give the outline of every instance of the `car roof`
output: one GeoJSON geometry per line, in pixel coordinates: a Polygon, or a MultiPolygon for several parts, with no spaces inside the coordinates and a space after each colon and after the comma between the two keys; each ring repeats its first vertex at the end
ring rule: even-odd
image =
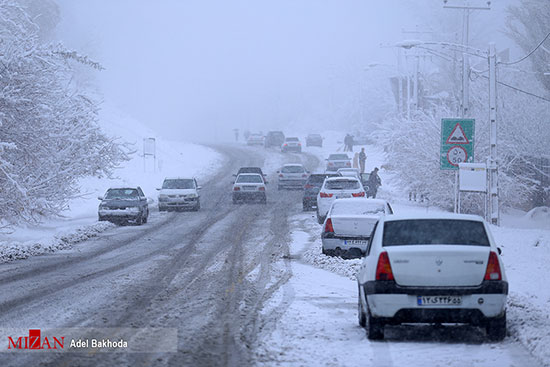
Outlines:
{"type": "Polygon", "coordinates": [[[348,153],[342,152],[337,152],[335,153],[331,153],[330,152],[329,157],[333,155],[345,155],[349,158],[350,157],[346,154],[348,153]]]}
{"type": "Polygon", "coordinates": [[[335,172],[326,173],[320,172],[316,172],[309,175],[311,176],[309,177],[314,176],[333,177],[342,177],[335,172]]]}
{"type": "Polygon", "coordinates": [[[163,179],[166,180],[182,180],[186,179],[185,180],[189,179],[192,180],[196,178],[193,177],[167,177],[163,179]]]}
{"type": "Polygon", "coordinates": [[[288,140],[291,139],[295,139],[299,140],[299,138],[297,137],[287,137],[284,139],[288,140]]]}
{"type": "Polygon", "coordinates": [[[382,199],[364,198],[343,198],[341,199],[336,199],[333,203],[340,202],[349,202],[354,203],[363,202],[367,202],[375,204],[380,204],[384,205],[389,203],[387,201],[382,199]]]}
{"type": "Polygon", "coordinates": [[[288,167],[295,166],[304,167],[303,164],[299,163],[291,163],[287,164],[284,164],[283,167],[288,167]]]}
{"type": "Polygon", "coordinates": [[[338,176],[336,177],[327,177],[326,182],[335,181],[358,181],[359,183],[359,179],[354,177],[349,176],[338,176]]]}
{"type": "Polygon", "coordinates": [[[347,167],[349,168],[340,168],[336,171],[353,171],[357,172],[360,170],[357,168],[351,168],[347,167]]]}
{"type": "Polygon", "coordinates": [[[125,189],[132,190],[137,190],[139,186],[132,187],[126,186],[115,186],[107,189],[108,190],[127,190],[125,189]]]}
{"type": "Polygon", "coordinates": [[[388,216],[383,220],[388,221],[409,220],[424,219],[436,219],[459,220],[464,220],[484,222],[483,218],[477,215],[466,214],[462,214],[443,212],[439,212],[437,213],[419,213],[399,214],[395,214],[388,216]]]}

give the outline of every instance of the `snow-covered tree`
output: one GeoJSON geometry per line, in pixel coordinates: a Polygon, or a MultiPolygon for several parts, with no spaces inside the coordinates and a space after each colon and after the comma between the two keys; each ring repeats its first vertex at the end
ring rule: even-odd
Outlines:
{"type": "Polygon", "coordinates": [[[65,208],[68,200],[78,195],[78,179],[88,175],[109,175],[120,162],[128,158],[125,147],[102,133],[97,123],[98,115],[98,104],[76,88],[72,82],[73,74],[71,63],[78,62],[100,70],[100,65],[58,44],[45,44],[42,40],[39,27],[29,15],[25,7],[16,1],[0,0],[0,220],[3,226],[23,221],[35,222],[46,216],[55,215],[65,208]]]}

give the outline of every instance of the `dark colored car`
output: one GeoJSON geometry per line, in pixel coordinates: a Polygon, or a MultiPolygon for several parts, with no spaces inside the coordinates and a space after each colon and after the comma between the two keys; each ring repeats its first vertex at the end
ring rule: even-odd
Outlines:
{"type": "Polygon", "coordinates": [[[285,136],[283,132],[279,131],[271,131],[267,133],[267,134],[264,141],[264,145],[266,148],[273,147],[278,147],[278,148],[283,144],[285,140],[285,136]]]}
{"type": "Polygon", "coordinates": [[[322,147],[323,142],[323,138],[322,137],[320,134],[309,134],[306,138],[306,146],[315,146],[322,147]]]}
{"type": "Polygon", "coordinates": [[[303,205],[303,211],[311,211],[317,208],[317,196],[324,181],[328,177],[338,177],[338,174],[334,173],[316,173],[310,175],[304,186],[303,205]]]}
{"type": "Polygon", "coordinates": [[[146,223],[149,215],[148,200],[140,187],[123,187],[121,188],[109,188],[104,197],[98,197],[101,202],[98,209],[98,217],[99,221],[109,221],[115,223],[120,223],[132,221],[139,225],[146,223]]]}

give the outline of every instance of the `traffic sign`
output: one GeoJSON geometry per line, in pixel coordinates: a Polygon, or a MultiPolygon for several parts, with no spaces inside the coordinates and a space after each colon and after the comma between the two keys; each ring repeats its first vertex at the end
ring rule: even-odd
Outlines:
{"type": "Polygon", "coordinates": [[[441,136],[440,159],[440,169],[445,170],[458,170],[460,163],[474,161],[475,119],[441,119],[441,136]]]}

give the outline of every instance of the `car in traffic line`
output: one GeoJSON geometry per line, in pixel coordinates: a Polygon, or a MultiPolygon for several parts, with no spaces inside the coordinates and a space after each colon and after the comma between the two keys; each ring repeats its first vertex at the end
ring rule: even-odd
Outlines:
{"type": "Polygon", "coordinates": [[[235,182],[233,183],[232,196],[232,200],[234,204],[241,202],[254,202],[254,201],[266,204],[267,200],[266,191],[266,183],[262,175],[253,173],[242,173],[237,176],[235,182]]]}
{"type": "Polygon", "coordinates": [[[337,174],[344,177],[353,177],[360,178],[360,174],[359,169],[355,168],[340,168],[337,170],[337,174]]]}
{"type": "Polygon", "coordinates": [[[345,153],[334,153],[329,155],[329,156],[326,160],[327,162],[326,167],[326,171],[329,172],[334,172],[338,170],[340,168],[351,168],[351,160],[347,154],[345,153]]]}
{"type": "Polygon", "coordinates": [[[317,196],[317,219],[319,224],[323,224],[327,214],[334,200],[344,198],[364,198],[366,194],[359,179],[351,177],[332,177],[325,180],[317,196]]]}
{"type": "Polygon", "coordinates": [[[464,323],[485,327],[488,338],[492,340],[502,340],[506,334],[506,300],[508,292],[508,284],[501,257],[487,224],[481,217],[461,214],[403,215],[381,217],[375,227],[357,277],[358,285],[358,310],[359,324],[366,328],[368,339],[383,339],[385,325],[407,323],[464,323]]]}
{"type": "Polygon", "coordinates": [[[104,196],[97,197],[100,201],[98,212],[98,217],[99,221],[109,221],[118,224],[132,221],[139,225],[147,222],[149,214],[148,201],[141,188],[138,186],[136,187],[114,187],[107,190],[104,196]]]}
{"type": "Polygon", "coordinates": [[[297,137],[287,137],[284,142],[281,146],[281,152],[285,153],[288,152],[294,152],[301,153],[302,149],[301,143],[297,137]]]}
{"type": "Polygon", "coordinates": [[[264,145],[266,148],[273,147],[281,147],[285,140],[285,136],[283,132],[281,131],[269,131],[266,136],[264,141],[264,145]]]}
{"type": "Polygon", "coordinates": [[[304,191],[302,200],[303,206],[303,211],[309,211],[313,210],[317,208],[317,196],[323,183],[326,178],[331,177],[336,177],[340,175],[333,173],[313,173],[315,174],[310,174],[304,186],[304,191]]]}
{"type": "Polygon", "coordinates": [[[243,173],[254,173],[262,175],[262,178],[263,176],[265,181],[266,176],[260,167],[242,167],[238,170],[237,174],[232,175],[236,177],[240,174],[243,173]]]}
{"type": "Polygon", "coordinates": [[[309,173],[302,164],[285,164],[278,172],[278,190],[291,188],[298,189],[303,189],[308,177],[309,173]]]}
{"type": "Polygon", "coordinates": [[[260,134],[252,134],[248,137],[247,141],[247,145],[251,146],[254,145],[264,145],[264,136],[263,136],[260,134]]]}
{"type": "Polygon", "coordinates": [[[323,141],[323,139],[321,135],[319,134],[309,134],[306,138],[306,145],[307,147],[312,146],[322,147],[323,141]]]}
{"type": "Polygon", "coordinates": [[[165,178],[161,188],[159,188],[158,203],[159,211],[177,210],[190,209],[196,211],[200,210],[200,192],[201,188],[198,184],[196,178],[176,178],[165,178]]]}
{"type": "Polygon", "coordinates": [[[325,220],[321,236],[322,240],[322,253],[331,256],[339,256],[347,258],[359,258],[366,253],[367,244],[374,226],[380,217],[393,214],[393,210],[387,201],[379,199],[354,198],[352,199],[338,199],[333,202],[325,220]]]}

